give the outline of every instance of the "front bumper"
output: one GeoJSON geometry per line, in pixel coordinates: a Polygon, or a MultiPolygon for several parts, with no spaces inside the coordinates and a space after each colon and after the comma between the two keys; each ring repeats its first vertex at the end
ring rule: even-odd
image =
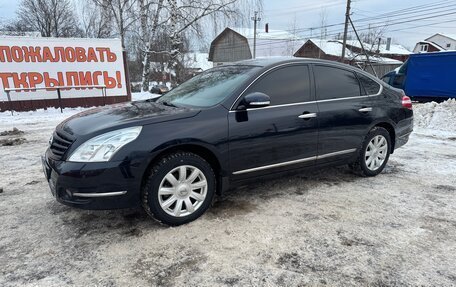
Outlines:
{"type": "Polygon", "coordinates": [[[43,169],[52,194],[58,202],[74,207],[85,209],[106,209],[129,208],[138,207],[140,204],[140,195],[141,181],[144,169],[140,160],[134,160],[114,161],[94,163],[83,163],[54,160],[48,150],[42,160],[43,169]]]}

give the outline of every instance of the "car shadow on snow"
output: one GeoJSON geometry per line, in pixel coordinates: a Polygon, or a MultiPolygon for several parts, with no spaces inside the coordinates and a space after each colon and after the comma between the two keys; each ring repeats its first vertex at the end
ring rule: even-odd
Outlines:
{"type": "Polygon", "coordinates": [[[215,217],[230,217],[247,214],[256,210],[258,206],[268,201],[283,197],[296,197],[305,196],[311,190],[317,190],[320,192],[332,187],[336,187],[364,179],[352,173],[347,167],[334,167],[316,171],[309,171],[298,173],[284,175],[279,178],[266,180],[260,179],[258,181],[229,190],[216,200],[212,207],[208,210],[208,214],[207,218],[211,219],[215,217]]]}
{"type": "Polygon", "coordinates": [[[86,210],[78,209],[66,206],[54,201],[47,202],[47,207],[51,214],[56,216],[73,236],[77,238],[94,234],[112,233],[113,232],[124,236],[139,237],[145,232],[149,230],[155,230],[167,227],[152,219],[140,208],[132,209],[104,210],[86,210]]]}
{"type": "MultiPolygon", "coordinates": [[[[353,173],[345,166],[338,166],[315,171],[310,171],[285,175],[277,179],[261,180],[228,191],[215,199],[213,204],[203,217],[198,220],[212,220],[218,218],[230,218],[245,215],[255,211],[262,203],[282,197],[297,197],[304,196],[312,190],[333,192],[329,188],[343,186],[344,184],[368,180],[353,173]]],[[[97,211],[81,210],[63,205],[54,201],[49,201],[47,207],[53,215],[57,215],[64,224],[73,228],[76,236],[85,236],[91,233],[110,232],[114,231],[120,234],[137,237],[150,230],[162,229],[168,227],[150,218],[141,208],[97,211]]],[[[401,166],[393,163],[385,168],[383,176],[401,172],[401,166]]]]}

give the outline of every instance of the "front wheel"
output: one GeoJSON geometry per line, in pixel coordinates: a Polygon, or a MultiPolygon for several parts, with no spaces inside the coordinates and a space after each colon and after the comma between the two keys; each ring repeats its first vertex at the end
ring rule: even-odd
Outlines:
{"type": "Polygon", "coordinates": [[[391,150],[391,141],[389,133],[386,129],[379,127],[375,127],[370,131],[366,137],[360,150],[358,158],[356,162],[350,165],[350,166],[354,171],[363,176],[375,176],[382,172],[388,161],[391,150]]]}
{"type": "Polygon", "coordinates": [[[187,223],[194,220],[203,214],[207,210],[211,203],[214,196],[216,183],[214,173],[210,165],[202,158],[196,154],[185,152],[177,152],[164,157],[152,167],[150,175],[147,179],[142,191],[142,204],[145,211],[159,221],[166,224],[175,226],[187,223]]]}

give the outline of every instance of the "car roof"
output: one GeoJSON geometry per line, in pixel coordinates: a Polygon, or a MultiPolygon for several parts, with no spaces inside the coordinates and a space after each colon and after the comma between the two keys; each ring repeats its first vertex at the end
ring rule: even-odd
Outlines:
{"type": "Polygon", "coordinates": [[[376,81],[380,84],[383,84],[383,81],[358,67],[334,61],[313,58],[293,57],[270,57],[266,58],[261,58],[245,60],[235,62],[229,65],[248,65],[261,67],[262,71],[270,69],[280,65],[287,64],[297,63],[310,64],[310,63],[317,64],[325,64],[346,69],[362,74],[376,81]]]}
{"type": "Polygon", "coordinates": [[[351,69],[357,68],[347,64],[341,63],[334,61],[318,59],[313,58],[293,57],[269,57],[267,58],[261,58],[245,60],[234,62],[233,65],[250,65],[263,67],[268,68],[283,64],[292,63],[314,63],[329,64],[338,66],[351,69]]]}

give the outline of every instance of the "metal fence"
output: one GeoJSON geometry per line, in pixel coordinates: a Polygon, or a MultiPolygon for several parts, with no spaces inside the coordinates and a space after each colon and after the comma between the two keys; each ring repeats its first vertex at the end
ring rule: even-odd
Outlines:
{"type": "Polygon", "coordinates": [[[7,97],[10,107],[11,113],[13,116],[13,102],[11,98],[10,92],[33,91],[43,90],[50,91],[57,91],[58,105],[61,111],[61,113],[63,113],[63,109],[61,92],[62,90],[75,89],[87,89],[92,88],[97,89],[101,89],[101,95],[103,99],[103,105],[106,105],[106,86],[104,85],[93,85],[91,86],[61,86],[47,87],[25,88],[5,88],[4,90],[7,95],[7,97]]]}
{"type": "Polygon", "coordinates": [[[370,65],[366,65],[365,67],[361,67],[362,69],[371,74],[375,76],[375,74],[378,76],[378,78],[380,78],[384,75],[402,65],[403,64],[381,64],[373,63],[370,65]],[[373,69],[376,72],[374,73],[373,69]]]}

